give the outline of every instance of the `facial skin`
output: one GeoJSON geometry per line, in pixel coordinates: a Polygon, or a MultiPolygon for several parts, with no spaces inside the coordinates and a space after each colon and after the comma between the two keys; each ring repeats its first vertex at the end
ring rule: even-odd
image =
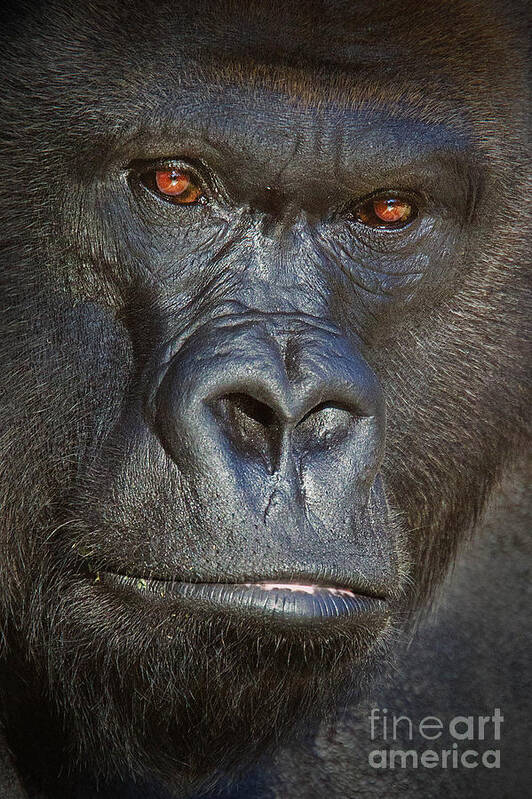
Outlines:
{"type": "Polygon", "coordinates": [[[358,691],[384,663],[393,634],[409,610],[427,601],[477,514],[500,468],[514,453],[523,434],[525,366],[522,334],[526,232],[515,210],[524,207],[520,72],[511,28],[475,3],[370,7],[365,3],[318,3],[292,9],[259,4],[143,4],[74,8],[51,3],[42,12],[24,5],[6,13],[4,66],[7,84],[2,152],[2,379],[3,547],[2,569],[6,686],[4,718],[15,749],[40,780],[66,752],[72,771],[155,779],[184,791],[244,765],[283,735],[329,711],[347,690],[358,691]],[[51,744],[41,760],[26,742],[28,718],[51,744]]]}

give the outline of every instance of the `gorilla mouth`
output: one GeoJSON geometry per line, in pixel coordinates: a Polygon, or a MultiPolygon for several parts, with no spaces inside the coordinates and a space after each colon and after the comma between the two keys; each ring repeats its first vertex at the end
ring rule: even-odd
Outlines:
{"type": "Polygon", "coordinates": [[[387,612],[387,603],[383,597],[358,592],[350,589],[324,585],[282,582],[230,583],[208,583],[178,582],[152,578],[127,576],[109,572],[100,572],[99,581],[119,590],[171,600],[179,600],[218,609],[237,610],[296,620],[322,620],[387,612]]]}

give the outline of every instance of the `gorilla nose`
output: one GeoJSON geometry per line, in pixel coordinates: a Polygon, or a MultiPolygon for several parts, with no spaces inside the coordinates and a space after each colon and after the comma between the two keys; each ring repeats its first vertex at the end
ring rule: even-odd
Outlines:
{"type": "MultiPolygon", "coordinates": [[[[256,398],[256,394],[262,394],[257,385],[251,385],[248,393],[238,392],[224,394],[210,403],[227,438],[237,452],[244,456],[261,460],[271,472],[280,466],[283,453],[290,445],[294,453],[310,457],[313,452],[325,447],[332,447],[348,434],[361,414],[357,407],[342,407],[334,402],[321,402],[305,413],[306,398],[302,397],[301,408],[294,413],[286,410],[288,401],[269,404],[256,398]]],[[[327,395],[327,386],[323,385],[320,393],[327,395]]]]}
{"type": "Polygon", "coordinates": [[[375,376],[356,349],[331,325],[289,315],[250,315],[223,317],[204,324],[185,341],[170,360],[163,379],[155,395],[155,429],[167,452],[183,472],[219,468],[241,473],[249,462],[271,474],[282,469],[287,459],[302,463],[339,454],[348,442],[356,439],[357,422],[378,415],[381,405],[380,390],[375,376]]]}

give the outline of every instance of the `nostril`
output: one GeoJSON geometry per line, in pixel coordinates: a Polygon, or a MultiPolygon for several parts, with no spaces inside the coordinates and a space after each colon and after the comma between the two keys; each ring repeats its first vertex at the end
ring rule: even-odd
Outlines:
{"type": "Polygon", "coordinates": [[[234,417],[244,420],[246,416],[250,422],[254,422],[263,427],[271,427],[278,424],[278,420],[274,411],[266,404],[249,395],[241,393],[231,393],[219,399],[218,402],[224,406],[226,410],[232,413],[234,417]]]}
{"type": "Polygon", "coordinates": [[[294,430],[293,439],[295,449],[306,451],[332,447],[338,444],[349,435],[363,416],[352,409],[339,403],[331,402],[324,402],[317,405],[308,412],[298,424],[294,430]]]}
{"type": "Polygon", "coordinates": [[[273,469],[278,459],[279,455],[282,432],[280,420],[274,410],[266,404],[245,393],[229,393],[218,398],[209,404],[221,424],[226,434],[239,451],[254,457],[259,457],[264,460],[269,469],[273,469]]]}

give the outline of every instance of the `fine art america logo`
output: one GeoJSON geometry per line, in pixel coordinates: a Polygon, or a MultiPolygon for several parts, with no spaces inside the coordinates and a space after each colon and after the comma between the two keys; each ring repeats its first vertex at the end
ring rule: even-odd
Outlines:
{"type": "Polygon", "coordinates": [[[495,708],[491,716],[456,716],[444,721],[437,716],[426,716],[417,722],[406,715],[395,716],[386,709],[373,708],[369,716],[371,741],[378,747],[368,753],[368,762],[374,769],[423,768],[437,768],[450,769],[465,768],[472,769],[479,768],[500,769],[500,751],[501,725],[504,719],[499,708],[495,708]]]}

